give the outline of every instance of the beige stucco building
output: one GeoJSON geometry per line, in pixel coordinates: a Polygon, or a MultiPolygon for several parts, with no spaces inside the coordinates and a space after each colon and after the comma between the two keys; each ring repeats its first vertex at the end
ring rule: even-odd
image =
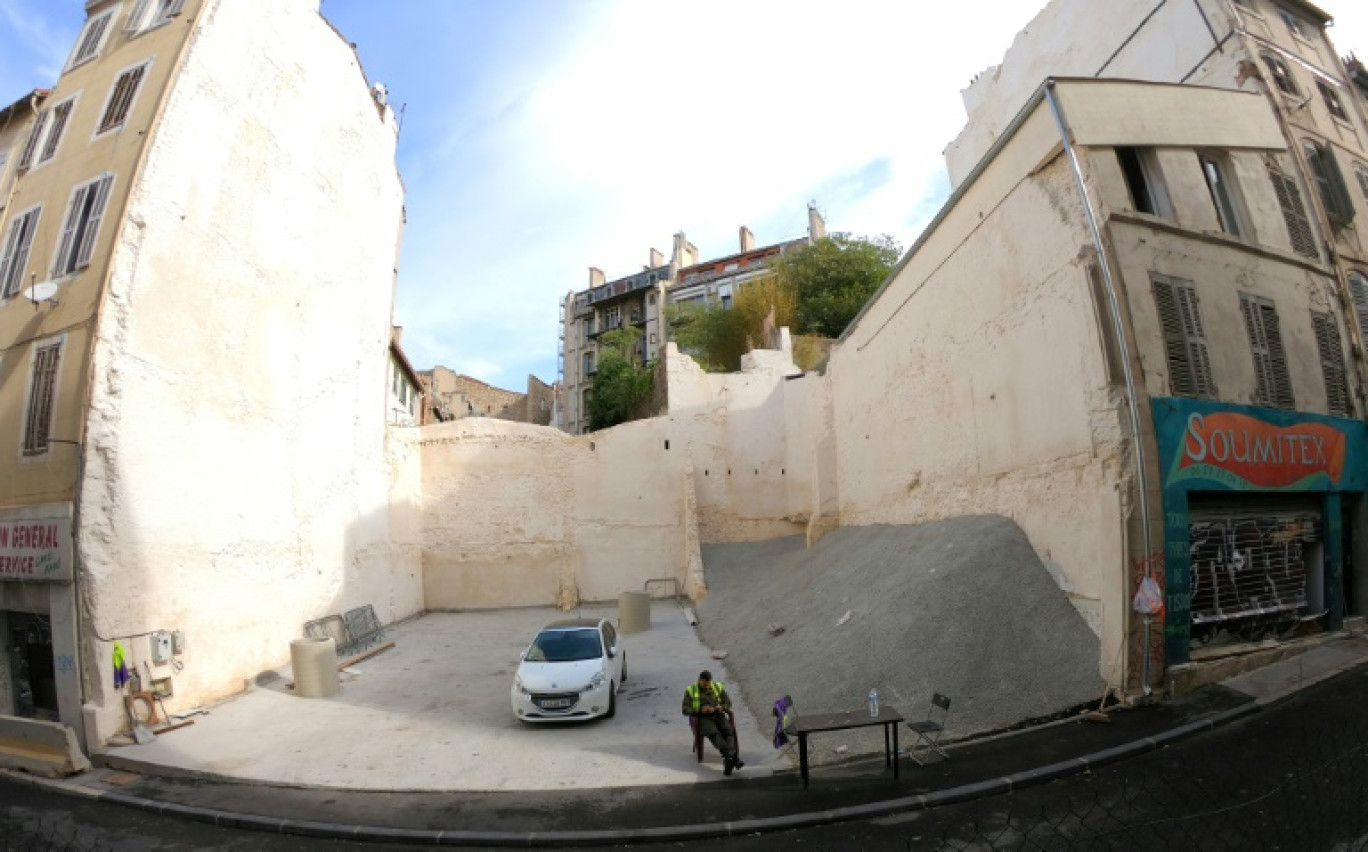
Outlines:
{"type": "Polygon", "coordinates": [[[421,604],[416,564],[392,547],[398,531],[391,455],[403,449],[387,438],[386,403],[395,260],[402,219],[402,187],[394,165],[394,114],[372,94],[353,49],[320,15],[317,0],[90,0],[83,32],[14,160],[17,176],[0,221],[0,436],[9,443],[0,456],[0,631],[24,641],[20,653],[0,660],[1,712],[59,720],[97,744],[128,721],[111,665],[116,642],[146,688],[170,694],[173,706],[193,706],[241,689],[243,681],[277,664],[306,620],[369,602],[385,622],[416,612],[421,604]]]}
{"type": "Polygon", "coordinates": [[[1343,178],[1364,168],[1367,126],[1350,102],[1347,74],[1325,35],[1326,14],[1307,3],[1254,0],[1162,5],[1155,14],[1121,1],[1102,4],[1055,0],[1022,32],[1002,65],[984,72],[965,93],[970,123],[946,152],[954,189],[951,199],[834,350],[830,369],[840,524],[908,521],[987,511],[1015,517],[1103,642],[1102,672],[1114,682],[1186,677],[1239,642],[1340,629],[1346,615],[1368,611],[1368,584],[1365,549],[1364,330],[1365,198],[1343,178]],[[1148,622],[1131,605],[1145,573],[1166,584],[1167,613],[1148,622]],[[1132,80],[1065,79],[1064,75],[1126,77],[1132,80]]]}

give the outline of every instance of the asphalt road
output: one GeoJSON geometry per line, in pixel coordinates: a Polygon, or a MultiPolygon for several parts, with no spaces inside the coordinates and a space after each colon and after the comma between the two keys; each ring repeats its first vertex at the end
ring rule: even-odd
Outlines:
{"type": "MultiPolygon", "coordinates": [[[[695,845],[728,850],[942,850],[1041,849],[1368,850],[1368,667],[1361,667],[1307,689],[1261,713],[1163,750],[1044,786],[934,810],[790,832],[700,842],[695,845]]],[[[139,813],[118,806],[58,795],[0,782],[0,835],[5,850],[340,849],[358,845],[231,830],[139,813]]],[[[665,843],[640,846],[662,850],[691,844],[665,843]]],[[[418,847],[387,844],[370,848],[404,850],[418,847]]]]}

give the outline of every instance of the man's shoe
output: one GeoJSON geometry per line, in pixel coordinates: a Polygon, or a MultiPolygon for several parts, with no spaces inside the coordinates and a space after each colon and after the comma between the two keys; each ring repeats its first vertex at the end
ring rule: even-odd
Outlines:
{"type": "Polygon", "coordinates": [[[745,766],[745,763],[738,756],[734,761],[734,768],[739,770],[745,766]]]}
{"type": "Polygon", "coordinates": [[[724,758],[724,775],[731,776],[734,766],[733,761],[729,758],[724,758]]]}

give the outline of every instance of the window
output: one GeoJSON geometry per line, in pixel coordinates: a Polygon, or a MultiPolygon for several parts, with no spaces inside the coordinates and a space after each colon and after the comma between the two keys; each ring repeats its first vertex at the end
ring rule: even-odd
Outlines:
{"type": "Polygon", "coordinates": [[[10,298],[19,292],[27,265],[28,256],[42,207],[36,207],[13,218],[4,238],[3,251],[0,255],[0,298],[10,298]]]}
{"type": "Polygon", "coordinates": [[[38,455],[47,452],[52,419],[61,347],[61,341],[35,347],[24,436],[23,451],[24,455],[38,455]]]}
{"type": "Polygon", "coordinates": [[[1246,294],[1241,294],[1240,299],[1254,362],[1256,380],[1255,403],[1261,405],[1275,408],[1290,409],[1295,407],[1286,357],[1281,338],[1277,313],[1273,302],[1246,294]]]}
{"type": "Polygon", "coordinates": [[[106,173],[98,178],[79,186],[74,190],[66,215],[53,268],[53,276],[57,277],[73,273],[89,265],[94,245],[113,179],[113,175],[106,173]]]}
{"type": "Polygon", "coordinates": [[[1233,170],[1224,156],[1218,154],[1202,153],[1198,157],[1221,227],[1224,231],[1233,235],[1241,235],[1243,230],[1238,212],[1238,190],[1231,181],[1229,176],[1233,170]]]}
{"type": "Polygon", "coordinates": [[[1287,95],[1300,96],[1300,91],[1288,66],[1281,58],[1270,52],[1265,51],[1260,55],[1268,66],[1272,74],[1274,82],[1278,89],[1287,95]]]}
{"type": "Polygon", "coordinates": [[[122,126],[128,118],[134,100],[150,61],[124,71],[115,82],[96,133],[101,134],[122,126]]]}
{"type": "Polygon", "coordinates": [[[1346,226],[1352,222],[1355,212],[1346,186],[1331,149],[1309,141],[1304,144],[1304,151],[1311,174],[1315,181],[1325,208],[1326,215],[1335,226],[1346,226]]]}
{"type": "Polygon", "coordinates": [[[1279,14],[1286,25],[1290,33],[1299,37],[1305,37],[1305,26],[1301,20],[1294,14],[1284,9],[1279,9],[1279,14]]]}
{"type": "Polygon", "coordinates": [[[1207,347],[1200,317],[1198,298],[1191,281],[1151,273],[1151,280],[1165,346],[1169,375],[1170,392],[1174,395],[1203,398],[1215,398],[1216,390],[1211,373],[1207,347]]]}
{"type": "Polygon", "coordinates": [[[617,304],[606,309],[604,315],[604,329],[607,330],[615,329],[621,326],[621,307],[617,304]]]}
{"type": "Polygon", "coordinates": [[[1347,276],[1351,296],[1356,316],[1361,341],[1368,344],[1368,277],[1357,271],[1350,271],[1347,276]]]}
{"type": "Polygon", "coordinates": [[[1153,149],[1118,146],[1115,150],[1129,191],[1133,208],[1137,211],[1166,218],[1172,218],[1172,212],[1153,149]]]}
{"type": "Polygon", "coordinates": [[[1311,311],[1312,322],[1320,358],[1327,399],[1327,408],[1329,413],[1347,417],[1352,415],[1347,383],[1345,363],[1341,347],[1339,331],[1334,317],[1328,313],[1311,311]]]}
{"type": "Polygon", "coordinates": [[[74,96],[49,109],[40,112],[19,161],[18,168],[22,170],[51,159],[55,155],[75,102],[74,96]]]}
{"type": "Polygon", "coordinates": [[[594,352],[585,352],[582,357],[583,375],[586,377],[593,376],[595,372],[594,359],[594,352]]]}
{"type": "Polygon", "coordinates": [[[129,16],[126,26],[127,31],[135,33],[168,23],[171,19],[180,13],[184,5],[184,0],[138,0],[129,16]]]}
{"type": "Polygon", "coordinates": [[[54,107],[52,111],[51,125],[38,158],[39,163],[45,162],[53,158],[59,145],[74,105],[74,98],[70,98],[54,107]]]}
{"type": "Polygon", "coordinates": [[[78,41],[77,46],[68,64],[69,69],[88,61],[96,56],[114,13],[111,10],[87,21],[82,35],[78,41]]]}
{"type": "Polygon", "coordinates": [[[1314,260],[1319,259],[1315,235],[1295,181],[1270,162],[1268,166],[1268,172],[1281,208],[1293,249],[1296,253],[1314,260]]]}
{"type": "Polygon", "coordinates": [[[1338,93],[1330,84],[1318,79],[1316,84],[1330,114],[1336,118],[1347,122],[1349,119],[1338,93]]]}

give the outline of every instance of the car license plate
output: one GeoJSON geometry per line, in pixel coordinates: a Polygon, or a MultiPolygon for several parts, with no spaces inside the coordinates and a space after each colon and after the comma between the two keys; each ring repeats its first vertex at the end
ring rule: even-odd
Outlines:
{"type": "Polygon", "coordinates": [[[545,709],[569,708],[573,702],[569,699],[562,698],[560,699],[547,699],[540,702],[540,706],[545,709]]]}

